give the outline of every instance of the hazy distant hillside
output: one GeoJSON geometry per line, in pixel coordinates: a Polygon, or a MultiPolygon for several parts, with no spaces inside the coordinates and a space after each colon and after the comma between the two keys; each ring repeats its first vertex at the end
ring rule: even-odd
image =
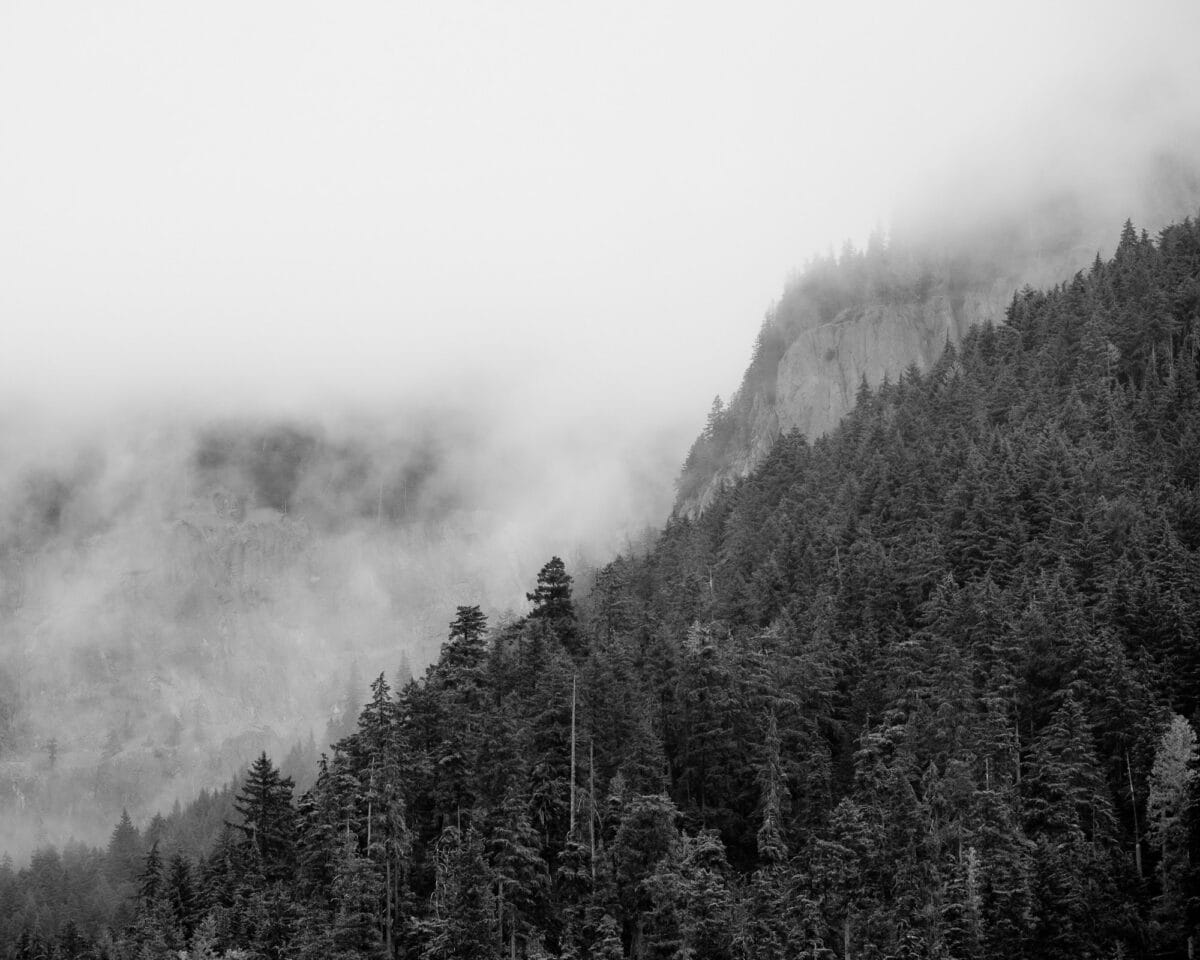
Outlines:
{"type": "MultiPolygon", "coordinates": [[[[528,577],[551,554],[588,548],[589,531],[556,522],[551,497],[530,505],[528,471],[541,468],[518,450],[502,465],[485,423],[447,411],[391,422],[238,422],[130,427],[116,434],[26,447],[5,460],[0,537],[0,767],[0,848],[17,854],[36,840],[102,836],[123,806],[137,815],[195,795],[201,784],[226,781],[262,748],[278,755],[313,734],[321,747],[353,721],[369,675],[425,664],[441,640],[447,611],[465,596],[501,610],[521,604],[528,577]]],[[[669,471],[663,465],[656,484],[644,484],[643,509],[662,514],[669,471]]],[[[633,457],[615,491],[642,483],[633,457]]],[[[598,557],[621,544],[604,536],[598,557]]]]}
{"type": "Polygon", "coordinates": [[[621,553],[579,594],[563,561],[555,556],[527,584],[526,616],[496,624],[478,605],[457,603],[437,660],[398,692],[378,676],[348,736],[310,769],[302,788],[267,755],[232,789],[215,778],[198,804],[144,827],[118,822],[105,850],[43,849],[18,869],[0,862],[0,946],[16,956],[85,956],[89,941],[110,958],[195,956],[457,960],[469,957],[743,960],[802,956],[1051,960],[1190,957],[1200,924],[1194,893],[1200,886],[1200,753],[1194,724],[1200,697],[1200,225],[1187,219],[1152,239],[1127,225],[1112,258],[1047,291],[1022,291],[1002,324],[972,329],[925,374],[913,369],[880,390],[865,389],[845,421],[814,443],[789,432],[745,479],[721,491],[696,518],[673,516],[653,543],[621,553]]]}

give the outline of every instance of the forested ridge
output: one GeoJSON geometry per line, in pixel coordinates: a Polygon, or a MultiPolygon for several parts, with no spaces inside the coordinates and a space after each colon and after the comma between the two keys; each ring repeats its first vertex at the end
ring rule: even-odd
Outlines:
{"type": "Polygon", "coordinates": [[[238,786],[205,796],[203,814],[181,811],[149,841],[125,818],[105,851],[41,851],[28,867],[0,866],[0,931],[10,957],[483,958],[1038,958],[1186,956],[1200,913],[1200,803],[1195,725],[1200,716],[1200,224],[1187,219],[1151,238],[1127,224],[1114,254],[1054,289],[1016,293],[1004,324],[976,329],[929,370],[861,391],[855,411],[828,437],[782,436],[763,463],[694,518],[674,516],[652,545],[613,560],[580,595],[559,558],[541,568],[525,618],[491,627],[479,606],[459,606],[438,662],[396,691],[379,676],[351,734],[335,745],[302,795],[264,754],[238,786]]]}

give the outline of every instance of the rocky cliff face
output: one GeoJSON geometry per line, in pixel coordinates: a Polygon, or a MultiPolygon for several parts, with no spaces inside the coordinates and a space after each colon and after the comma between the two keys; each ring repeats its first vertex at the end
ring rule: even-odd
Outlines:
{"type": "Polygon", "coordinates": [[[947,343],[957,343],[971,327],[989,321],[1001,323],[1014,291],[1024,282],[1013,275],[965,280],[948,274],[937,278],[927,273],[900,285],[894,284],[851,298],[847,305],[832,304],[802,283],[785,297],[764,328],[756,356],[736,397],[711,420],[690,458],[680,482],[679,510],[691,516],[706,506],[720,486],[750,473],[781,433],[796,431],[813,440],[833,429],[853,406],[862,382],[876,388],[886,378],[894,380],[912,365],[924,372],[935,363],[947,343]]]}
{"type": "Polygon", "coordinates": [[[935,362],[947,342],[957,343],[969,327],[987,320],[1000,321],[1012,290],[972,290],[956,302],[944,291],[919,304],[872,303],[842,311],[831,321],[801,332],[782,357],[777,375],[775,413],[780,432],[797,431],[813,439],[831,430],[850,409],[863,379],[873,387],[914,365],[925,371],[935,362]]]}
{"type": "Polygon", "coordinates": [[[861,382],[877,387],[886,376],[896,380],[910,365],[926,371],[936,360],[947,342],[956,343],[971,327],[989,320],[1000,324],[1015,291],[1027,284],[1040,289],[1066,280],[1116,243],[1121,219],[1129,216],[1152,231],[1194,212],[1200,202],[1200,172],[1192,154],[1158,151],[1138,165],[1128,181],[1087,199],[1071,186],[1011,196],[994,193],[983,181],[972,185],[976,193],[940,189],[902,216],[894,243],[874,236],[862,252],[848,246],[839,257],[817,258],[789,285],[767,319],[741,387],[727,405],[716,405],[689,455],[678,483],[677,512],[693,515],[704,508],[721,485],[749,474],[782,432],[797,430],[813,441],[835,427],[854,404],[861,382]]]}

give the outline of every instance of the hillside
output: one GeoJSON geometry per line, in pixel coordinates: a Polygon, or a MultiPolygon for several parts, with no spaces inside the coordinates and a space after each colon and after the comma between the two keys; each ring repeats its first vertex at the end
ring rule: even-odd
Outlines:
{"type": "MultiPolygon", "coordinates": [[[[554,496],[531,497],[527,471],[546,469],[546,457],[532,459],[485,420],[447,406],[382,417],[178,419],[149,415],[79,436],[47,429],[30,439],[5,422],[0,436],[0,750],[0,850],[25,858],[37,844],[75,839],[100,842],[124,807],[139,821],[237,775],[262,749],[281,756],[297,743],[327,745],[352,729],[364,677],[422,667],[435,656],[445,612],[464,592],[501,611],[521,604],[528,572],[548,550],[590,546],[605,556],[623,538],[619,527],[594,538],[582,525],[558,522],[554,496]]],[[[661,513],[669,493],[662,482],[631,498],[619,482],[610,487],[625,511],[654,499],[653,513],[661,513]]]]}
{"type": "MultiPolygon", "coordinates": [[[[791,280],[765,318],[742,382],[727,404],[717,402],[685,462],[677,484],[677,509],[692,517],[711,502],[720,488],[747,475],[767,454],[779,436],[795,431],[813,441],[833,429],[854,405],[863,384],[876,389],[913,367],[926,373],[949,344],[958,345],[969,330],[988,322],[1002,325],[1014,292],[1026,286],[1047,287],[1067,280],[1102,249],[1112,250],[1111,225],[1069,191],[1014,205],[1020,211],[987,208],[985,200],[964,201],[966,210],[946,211],[935,194],[925,198],[937,226],[928,224],[929,215],[902,218],[889,237],[875,232],[861,251],[847,242],[839,253],[814,258],[791,280]]],[[[1200,201],[1200,185],[1189,162],[1162,157],[1133,205],[1159,225],[1200,201]]]]}
{"type": "Polygon", "coordinates": [[[190,948],[193,957],[622,958],[946,957],[959,958],[1188,957],[1197,922],[1200,808],[1195,727],[1200,691],[1200,225],[1188,219],[1152,239],[1127,224],[1111,257],[1046,290],[1020,292],[999,324],[970,328],[923,372],[915,366],[879,388],[860,387],[853,411],[821,438],[784,432],[743,479],[716,491],[694,517],[676,514],[649,548],[613,559],[582,598],[558,557],[541,567],[525,618],[490,627],[479,605],[459,605],[436,664],[396,693],[380,675],[352,733],[318,764],[314,785],[299,797],[266,755],[237,789],[235,820],[205,856],[180,843],[148,848],[131,824],[119,825],[106,852],[40,853],[28,868],[0,867],[0,935],[21,958],[57,944],[67,956],[155,957],[190,948]],[[130,896],[120,916],[87,899],[96,887],[130,896]]]}

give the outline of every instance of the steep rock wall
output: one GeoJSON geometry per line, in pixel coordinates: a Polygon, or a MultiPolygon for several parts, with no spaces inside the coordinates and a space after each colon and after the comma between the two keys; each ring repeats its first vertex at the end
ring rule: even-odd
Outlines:
{"type": "Polygon", "coordinates": [[[875,388],[887,377],[894,379],[912,364],[925,371],[937,360],[947,342],[958,343],[967,329],[986,320],[1001,321],[1008,298],[997,290],[968,291],[960,300],[943,291],[918,304],[874,303],[841,311],[832,321],[801,331],[780,362],[776,382],[774,411],[779,432],[798,431],[812,440],[834,428],[852,407],[862,379],[875,388]]]}
{"type": "Polygon", "coordinates": [[[923,372],[935,364],[947,342],[957,344],[971,327],[989,321],[1000,323],[1018,283],[1011,277],[968,284],[936,280],[922,299],[875,298],[840,310],[829,320],[822,321],[817,311],[805,308],[790,317],[787,344],[778,360],[774,376],[748,390],[748,383],[730,405],[728,415],[737,421],[723,459],[694,493],[681,499],[678,509],[691,516],[704,509],[721,486],[748,474],[766,454],[780,433],[798,431],[812,441],[834,429],[853,406],[862,380],[876,388],[887,378],[894,381],[913,364],[923,372]]]}

